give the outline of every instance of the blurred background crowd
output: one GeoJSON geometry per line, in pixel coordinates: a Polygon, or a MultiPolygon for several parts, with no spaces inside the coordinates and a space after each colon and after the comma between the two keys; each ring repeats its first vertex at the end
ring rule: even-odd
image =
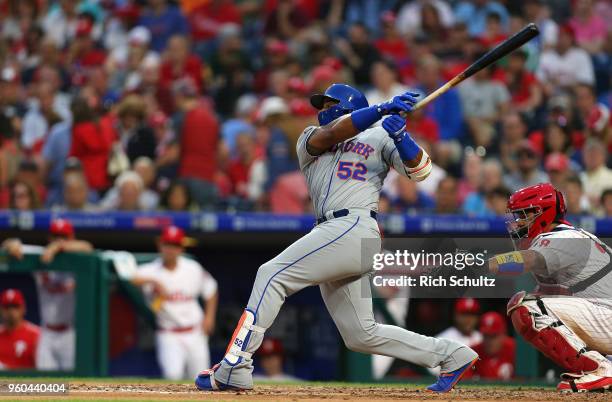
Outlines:
{"type": "Polygon", "coordinates": [[[0,10],[0,207],[20,210],[49,209],[64,211],[125,210],[310,212],[308,193],[296,159],[295,143],[303,128],[316,122],[316,110],[309,105],[308,97],[335,82],[353,83],[364,91],[371,103],[381,102],[410,88],[426,95],[470,64],[477,57],[530,22],[538,24],[541,35],[493,67],[481,72],[407,119],[408,131],[430,152],[436,165],[427,181],[415,183],[392,173],[386,180],[380,206],[382,212],[493,215],[503,214],[508,193],[524,186],[549,180],[564,192],[570,215],[595,214],[612,217],[612,190],[610,109],[612,66],[612,5],[607,1],[588,0],[458,1],[426,0],[82,0],[2,0],[0,10]]]}

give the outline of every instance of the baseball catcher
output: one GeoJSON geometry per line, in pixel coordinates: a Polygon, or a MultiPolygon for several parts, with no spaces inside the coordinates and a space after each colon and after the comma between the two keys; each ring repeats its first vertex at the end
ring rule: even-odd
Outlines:
{"type": "Polygon", "coordinates": [[[604,356],[612,354],[612,249],[591,233],[573,226],[565,220],[566,209],[563,195],[550,184],[544,183],[522,189],[513,194],[508,201],[508,210],[514,217],[507,225],[517,251],[498,255],[489,260],[489,270],[494,273],[509,274],[532,273],[538,284],[533,293],[520,292],[513,296],[508,304],[507,311],[517,332],[552,361],[567,370],[557,388],[565,392],[585,392],[612,389],[612,363],[604,356]]]}

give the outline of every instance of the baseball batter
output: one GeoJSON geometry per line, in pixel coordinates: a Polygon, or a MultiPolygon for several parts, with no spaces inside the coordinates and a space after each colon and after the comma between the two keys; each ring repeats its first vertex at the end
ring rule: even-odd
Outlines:
{"type": "Polygon", "coordinates": [[[508,201],[508,209],[515,217],[509,224],[510,233],[517,246],[517,251],[496,256],[489,261],[489,270],[495,273],[518,274],[531,271],[539,285],[534,293],[519,292],[508,302],[508,313],[517,332],[549,358],[570,372],[563,375],[557,389],[567,392],[585,392],[612,389],[612,363],[604,356],[612,353],[612,249],[591,233],[573,226],[564,219],[566,211],[563,195],[550,184],[544,183],[522,189],[513,194],[508,201]]]}
{"type": "Polygon", "coordinates": [[[306,178],[317,219],[317,227],[259,268],[248,304],[238,324],[222,361],[196,378],[196,386],[202,390],[252,389],[252,355],[261,344],[264,333],[272,324],[286,297],[308,286],[319,285],[323,299],[347,347],[354,351],[391,356],[427,367],[442,366],[442,374],[436,384],[429,387],[432,392],[447,392],[476,361],[478,355],[468,347],[455,341],[423,336],[399,327],[379,324],[374,320],[369,286],[363,286],[362,278],[370,272],[372,256],[381,250],[381,239],[376,220],[379,195],[383,180],[391,167],[407,177],[417,181],[424,180],[431,170],[431,160],[405,130],[405,119],[399,116],[399,112],[409,112],[416,102],[415,94],[405,93],[386,103],[370,106],[361,92],[345,84],[333,84],[322,94],[313,95],[311,102],[319,111],[319,126],[307,127],[298,140],[297,152],[301,169],[306,178]],[[387,115],[381,127],[373,125],[387,115]]]}
{"type": "Polygon", "coordinates": [[[182,230],[174,226],[169,226],[163,230],[159,240],[160,258],[140,267],[131,281],[136,285],[144,287],[147,295],[151,299],[157,322],[156,345],[157,356],[164,378],[175,380],[195,377],[202,366],[210,364],[208,338],[214,327],[217,305],[217,282],[198,262],[182,256],[186,239],[182,230]],[[206,300],[204,312],[198,301],[199,296],[206,300]]]}

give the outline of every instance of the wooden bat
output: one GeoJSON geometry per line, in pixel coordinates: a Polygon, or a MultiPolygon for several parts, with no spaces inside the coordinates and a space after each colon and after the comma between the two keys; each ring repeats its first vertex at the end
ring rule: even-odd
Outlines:
{"type": "Polygon", "coordinates": [[[417,110],[425,106],[438,97],[471,76],[492,64],[518,48],[530,40],[539,35],[539,28],[533,23],[529,23],[524,28],[489,51],[478,59],[463,71],[439,88],[421,100],[414,106],[413,110],[417,110]]]}

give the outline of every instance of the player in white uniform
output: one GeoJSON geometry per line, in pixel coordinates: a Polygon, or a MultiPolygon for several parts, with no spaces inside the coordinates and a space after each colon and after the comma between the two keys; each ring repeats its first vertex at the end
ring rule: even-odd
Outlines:
{"type": "Polygon", "coordinates": [[[592,234],[573,226],[564,220],[566,209],[563,195],[550,184],[544,183],[522,189],[513,194],[508,201],[508,209],[515,217],[509,224],[509,230],[517,246],[517,251],[495,256],[489,262],[489,270],[495,273],[518,274],[531,271],[539,285],[533,293],[519,292],[508,302],[508,312],[518,333],[550,359],[570,372],[563,375],[558,387],[560,391],[586,392],[612,389],[612,363],[604,356],[612,353],[612,249],[592,234]]]}
{"type": "Polygon", "coordinates": [[[196,386],[202,390],[252,389],[252,355],[261,344],[265,330],[271,326],[286,297],[308,286],[318,285],[327,308],[348,348],[365,353],[386,355],[427,367],[441,366],[443,375],[428,389],[435,392],[448,392],[477,359],[477,354],[468,347],[455,341],[424,336],[399,327],[379,324],[374,320],[368,276],[372,269],[372,257],[381,250],[381,239],[376,220],[379,196],[383,181],[391,167],[408,178],[421,182],[428,176],[432,165],[429,156],[413,140],[405,130],[405,119],[399,116],[399,112],[409,112],[416,101],[414,94],[406,93],[382,104],[370,106],[361,92],[345,84],[333,84],[322,94],[314,95],[310,101],[319,111],[319,126],[307,127],[297,141],[297,153],[301,169],[306,178],[317,219],[317,227],[259,268],[248,304],[239,322],[222,361],[211,369],[203,371],[196,379],[196,386]],[[387,115],[381,127],[373,125],[387,115]]]}
{"type": "Polygon", "coordinates": [[[164,378],[175,380],[195,377],[203,365],[210,365],[208,338],[214,328],[218,301],[217,282],[199,263],[182,255],[187,240],[179,227],[169,226],[163,230],[159,240],[160,258],[139,267],[132,281],[135,285],[143,287],[155,313],[157,322],[156,345],[157,356],[164,378]],[[205,300],[205,312],[198,301],[199,296],[205,300]]]}
{"type": "MultiPolygon", "coordinates": [[[[69,371],[74,369],[76,340],[74,325],[75,301],[75,290],[76,284],[73,274],[68,272],[48,271],[39,271],[34,274],[37,289],[41,322],[41,332],[36,357],[36,366],[37,370],[62,371],[69,371]]],[[[3,248],[16,258],[20,259],[25,253],[40,253],[42,263],[50,263],[59,252],[93,252],[93,247],[89,242],[75,239],[74,229],[71,223],[65,219],[56,219],[51,222],[49,230],[50,238],[49,244],[45,247],[22,244],[19,239],[7,239],[3,244],[3,248]]]]}

